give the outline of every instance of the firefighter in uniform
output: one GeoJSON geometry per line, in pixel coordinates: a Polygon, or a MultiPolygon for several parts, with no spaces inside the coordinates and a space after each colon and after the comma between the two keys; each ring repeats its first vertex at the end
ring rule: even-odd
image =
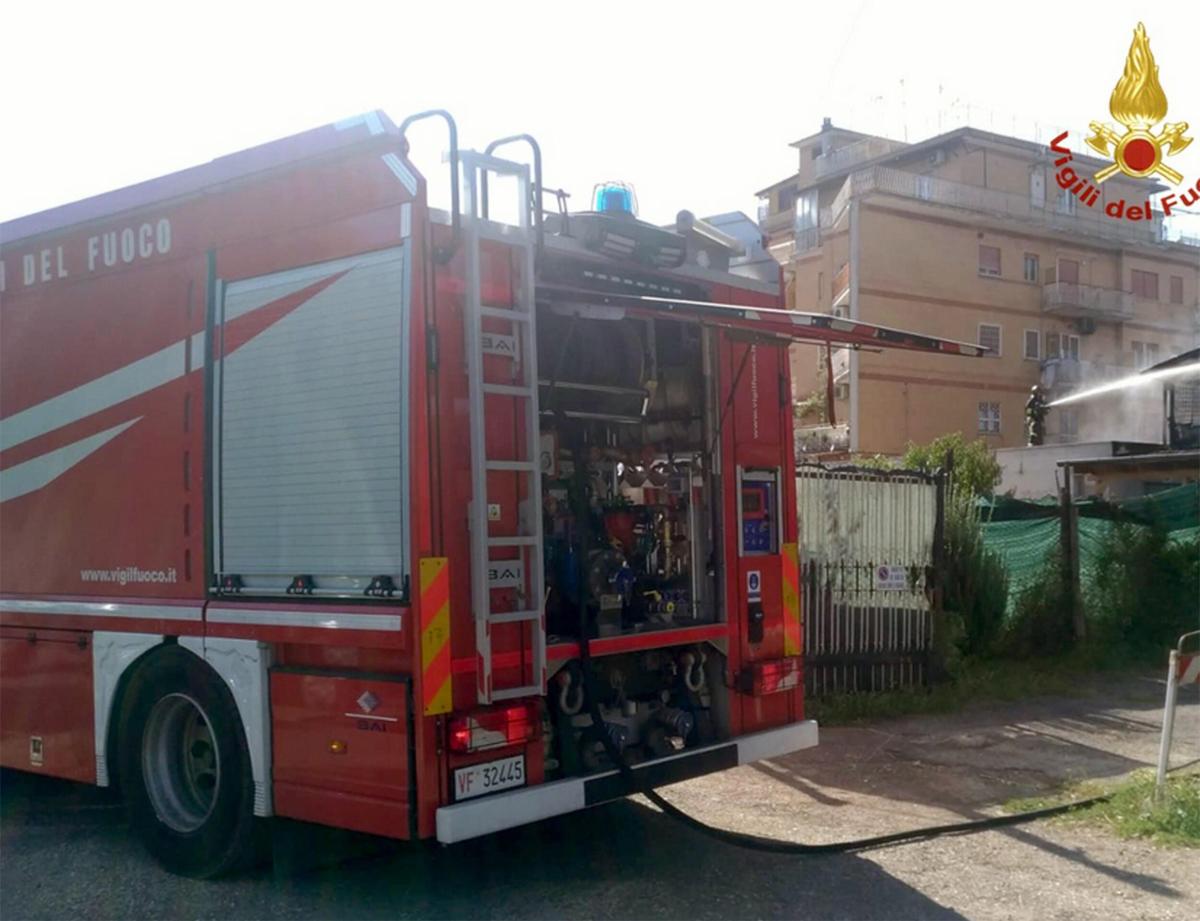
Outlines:
{"type": "Polygon", "coordinates": [[[1039,446],[1044,444],[1045,434],[1045,421],[1048,410],[1047,402],[1038,385],[1034,385],[1031,389],[1030,395],[1025,406],[1025,414],[1027,426],[1027,442],[1029,446],[1039,446]]]}

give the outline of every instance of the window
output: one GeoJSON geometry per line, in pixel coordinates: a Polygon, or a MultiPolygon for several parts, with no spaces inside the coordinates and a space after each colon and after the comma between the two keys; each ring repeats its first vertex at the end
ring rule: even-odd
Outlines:
{"type": "Polygon", "coordinates": [[[999,434],[1001,429],[1000,412],[1000,404],[993,402],[979,402],[978,407],[978,432],[982,434],[999,434]]]}
{"type": "Polygon", "coordinates": [[[835,400],[841,401],[845,401],[849,399],[849,383],[839,383],[835,385],[835,400]]]}
{"type": "Polygon", "coordinates": [[[1076,214],[1077,206],[1077,199],[1069,190],[1064,189],[1060,191],[1057,203],[1057,209],[1060,214],[1071,215],[1076,214]]]}
{"type": "Polygon", "coordinates": [[[1183,277],[1171,275],[1169,284],[1170,286],[1170,303],[1175,304],[1183,304],[1183,277]]]}
{"type": "Polygon", "coordinates": [[[1058,359],[1067,358],[1075,360],[1079,360],[1080,341],[1079,336],[1054,332],[1047,332],[1046,337],[1045,359],[1058,359]]]}
{"type": "Polygon", "coordinates": [[[1039,258],[1036,254],[1024,253],[1023,277],[1025,281],[1036,283],[1039,279],[1039,258]]]}
{"type": "Polygon", "coordinates": [[[1080,265],[1078,261],[1069,259],[1059,259],[1057,265],[1056,281],[1064,283],[1073,284],[1079,284],[1079,274],[1080,265]]]}
{"type": "Polygon", "coordinates": [[[777,194],[778,212],[783,212],[790,211],[794,205],[796,194],[795,189],[781,189],[777,194]]]}
{"type": "Polygon", "coordinates": [[[1084,474],[1072,474],[1072,498],[1084,498],[1086,491],[1086,479],[1084,474]]]}
{"type": "Polygon", "coordinates": [[[1029,359],[1036,360],[1040,359],[1040,334],[1038,330],[1032,329],[1024,329],[1024,358],[1029,359]]]}
{"type": "Polygon", "coordinates": [[[824,286],[823,281],[823,272],[817,272],[816,294],[817,302],[820,303],[824,286]]]}
{"type": "Polygon", "coordinates": [[[1156,273],[1133,269],[1131,275],[1131,290],[1135,296],[1151,300],[1158,300],[1159,294],[1159,279],[1156,273]]]}
{"type": "Polygon", "coordinates": [[[933,193],[932,178],[926,175],[919,175],[915,177],[915,192],[917,197],[927,201],[932,199],[933,193]]]}
{"type": "Polygon", "coordinates": [[[998,357],[1001,353],[1001,326],[990,324],[979,324],[978,329],[978,342],[989,350],[987,357],[998,357]]]}
{"type": "Polygon", "coordinates": [[[1152,343],[1137,341],[1132,341],[1134,364],[1135,368],[1140,371],[1157,363],[1159,359],[1159,347],[1157,343],[1152,343]]]}
{"type": "Polygon", "coordinates": [[[1059,434],[1068,438],[1072,438],[1078,436],[1078,410],[1071,407],[1064,407],[1059,410],[1059,434]]]}
{"type": "Polygon", "coordinates": [[[1001,250],[997,247],[979,245],[979,254],[978,271],[980,275],[997,276],[1001,275],[1001,250]]]}

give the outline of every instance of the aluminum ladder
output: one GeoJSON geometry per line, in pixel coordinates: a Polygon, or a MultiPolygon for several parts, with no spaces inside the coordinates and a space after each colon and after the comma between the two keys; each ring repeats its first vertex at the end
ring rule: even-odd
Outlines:
{"type": "Polygon", "coordinates": [[[464,322],[469,404],[472,499],[468,510],[471,558],[471,594],[476,633],[478,702],[483,704],[546,693],[546,636],[543,610],[544,588],[539,425],[536,348],[535,268],[529,167],[472,150],[460,153],[465,188],[462,243],[465,261],[464,322]],[[498,239],[514,248],[512,307],[485,303],[480,250],[485,238],[498,239]],[[507,398],[517,402],[515,417],[523,421],[525,445],[518,447],[519,459],[499,459],[489,453],[487,413],[489,398],[507,398]],[[493,643],[496,626],[516,623],[529,633],[528,642],[522,641],[518,685],[495,687],[493,643]],[[494,534],[488,497],[489,474],[515,475],[518,479],[518,496],[524,496],[517,511],[517,534],[494,534]],[[518,227],[494,224],[483,219],[488,175],[514,178],[518,187],[518,227]],[[493,612],[493,593],[504,586],[491,587],[496,566],[514,559],[495,560],[495,551],[517,549],[522,565],[516,587],[517,610],[493,612]],[[516,347],[507,367],[512,373],[507,381],[485,378],[484,340],[499,336],[511,335],[516,347]],[[508,332],[499,334],[484,330],[484,319],[505,321],[508,332]]]}

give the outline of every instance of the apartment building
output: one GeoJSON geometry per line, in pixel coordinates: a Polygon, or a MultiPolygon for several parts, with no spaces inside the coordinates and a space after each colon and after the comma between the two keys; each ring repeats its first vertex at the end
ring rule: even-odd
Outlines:
{"type": "MultiPolygon", "coordinates": [[[[836,426],[812,413],[799,439],[805,454],[901,454],[909,440],[920,443],[955,430],[1002,448],[1024,444],[1024,406],[1032,384],[1043,384],[1052,398],[1147,367],[1200,342],[1200,240],[1164,225],[1160,214],[1138,222],[1109,218],[1101,210],[1110,200],[1141,204],[1160,186],[1119,176],[1102,184],[1100,201],[1090,209],[1056,183],[1052,154],[1046,146],[970,128],[957,129],[913,144],[835,128],[827,118],[819,132],[794,143],[800,157],[797,173],[760,191],[760,222],[773,256],[784,265],[791,308],[830,313],[986,344],[993,352],[988,358],[927,357],[898,351],[883,353],[796,347],[793,357],[794,389],[799,399],[826,391],[826,367],[832,371],[836,426]]],[[[1161,441],[1161,389],[1149,388],[1118,400],[1091,401],[1050,411],[1048,441],[1104,440],[1161,441]]],[[[1080,176],[1089,176],[1105,164],[1076,152],[1073,165],[1080,176]]],[[[823,409],[823,401],[814,397],[806,405],[823,409]]]]}

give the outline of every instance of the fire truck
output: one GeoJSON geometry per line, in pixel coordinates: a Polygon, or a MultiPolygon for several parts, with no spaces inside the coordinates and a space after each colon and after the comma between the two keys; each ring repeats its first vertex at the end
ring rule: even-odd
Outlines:
{"type": "Polygon", "coordinates": [[[791,341],[977,356],[979,347],[782,307],[780,273],[743,270],[686,211],[668,228],[637,219],[628,187],[602,186],[592,209],[572,212],[543,186],[540,149],[529,135],[502,138],[480,151],[460,149],[454,120],[440,109],[394,123],[377,111],[0,225],[0,764],[121,790],[135,831],[166,868],[195,877],[222,874],[252,856],[266,817],[279,816],[385,836],[452,843],[623,797],[635,783],[652,787],[816,745],[817,725],[804,717],[792,406],[787,357],[791,341]],[[449,129],[450,209],[434,210],[405,140],[410,124],[429,117],[449,129]]]}

